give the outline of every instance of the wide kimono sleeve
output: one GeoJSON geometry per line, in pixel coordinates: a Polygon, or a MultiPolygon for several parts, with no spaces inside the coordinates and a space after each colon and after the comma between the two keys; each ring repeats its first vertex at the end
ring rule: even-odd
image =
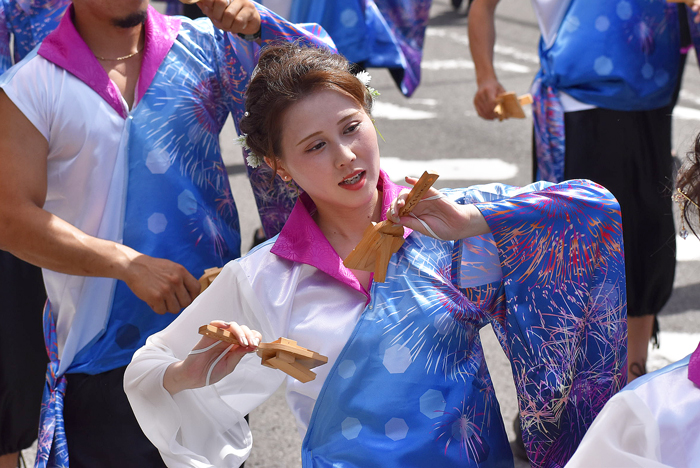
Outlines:
{"type": "Polygon", "coordinates": [[[267,399],[277,389],[284,379],[284,373],[264,367],[255,353],[246,355],[232,373],[220,381],[207,387],[187,390],[171,395],[163,386],[163,377],[168,365],[184,359],[201,337],[198,333],[199,327],[213,320],[237,321],[261,332],[265,341],[274,340],[276,331],[262,312],[262,308],[254,295],[245,273],[237,262],[230,262],[207,290],[203,293],[166,329],[150,337],[142,348],[136,352],[125,373],[124,388],[139,424],[150,441],[158,448],[165,463],[170,467],[238,467],[248,457],[252,443],[252,437],[244,416],[267,399]]]}
{"type": "Polygon", "coordinates": [[[506,189],[490,201],[475,203],[490,227],[497,248],[502,277],[503,305],[491,315],[490,320],[502,346],[511,363],[518,400],[525,445],[533,467],[560,467],[566,464],[596,416],[607,402],[626,383],[626,289],[620,209],[616,200],[605,188],[584,179],[554,185],[539,183],[520,189],[506,189]]]}
{"type": "Polygon", "coordinates": [[[12,66],[12,57],[10,47],[10,41],[11,37],[7,22],[7,12],[4,0],[0,0],[0,75],[12,66]]]}
{"type": "MultiPolygon", "coordinates": [[[[245,91],[252,76],[262,46],[282,41],[299,41],[337,51],[330,37],[322,27],[316,24],[292,24],[259,4],[255,4],[261,14],[261,45],[241,38],[233,34],[225,33],[222,40],[223,48],[222,63],[220,67],[221,79],[226,92],[227,107],[231,114],[238,134],[240,134],[239,123],[245,111],[245,91]]],[[[268,239],[278,234],[292,210],[298,194],[298,188],[281,180],[265,163],[254,169],[245,164],[253,191],[263,228],[268,239]]],[[[248,155],[243,151],[244,158],[248,155]]]]}

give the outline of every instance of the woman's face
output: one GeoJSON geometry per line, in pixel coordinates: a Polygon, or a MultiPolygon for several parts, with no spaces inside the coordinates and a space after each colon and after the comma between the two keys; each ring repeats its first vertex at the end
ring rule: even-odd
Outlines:
{"type": "Polygon", "coordinates": [[[377,137],[372,121],[362,107],[348,96],[332,90],[318,90],[287,109],[282,118],[282,157],[278,164],[278,174],[284,178],[288,176],[295,180],[314,201],[319,211],[330,209],[339,211],[363,208],[373,201],[373,197],[376,193],[379,174],[379,153],[377,137]]]}

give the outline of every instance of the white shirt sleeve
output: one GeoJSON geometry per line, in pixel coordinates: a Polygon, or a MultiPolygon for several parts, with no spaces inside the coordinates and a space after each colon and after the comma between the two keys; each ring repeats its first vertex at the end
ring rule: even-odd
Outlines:
{"type": "Polygon", "coordinates": [[[255,354],[246,355],[233,372],[218,383],[202,388],[182,391],[173,396],[163,387],[164,372],[170,364],[184,359],[201,337],[198,333],[199,327],[213,320],[235,321],[262,332],[263,341],[272,341],[278,337],[255,297],[245,274],[237,262],[230,262],[207,290],[203,293],[166,329],[150,337],[144,347],[137,351],[125,373],[124,387],[139,424],[148,438],[158,449],[168,467],[237,467],[248,457],[252,444],[252,437],[248,426],[243,417],[272,395],[284,379],[284,374],[276,370],[263,367],[255,354]]]}
{"type": "Polygon", "coordinates": [[[643,400],[634,391],[624,391],[617,394],[606,404],[589,429],[574,455],[567,464],[565,468],[616,467],[660,468],[669,466],[660,462],[660,436],[658,424],[654,416],[643,400]]]}

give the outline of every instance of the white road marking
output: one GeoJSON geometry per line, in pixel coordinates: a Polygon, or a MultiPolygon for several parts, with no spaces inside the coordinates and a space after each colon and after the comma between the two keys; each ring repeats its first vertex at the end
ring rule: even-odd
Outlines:
{"type": "MultiPolygon", "coordinates": [[[[521,51],[513,47],[496,44],[494,47],[494,53],[507,56],[511,58],[534,64],[539,64],[539,56],[540,55],[521,51]]],[[[435,37],[447,39],[462,45],[469,46],[469,39],[465,33],[457,33],[441,28],[426,28],[426,37],[435,37]]]]}
{"type": "Polygon", "coordinates": [[[393,157],[381,157],[381,167],[391,176],[394,181],[403,182],[405,176],[419,177],[426,170],[435,170],[440,176],[440,180],[467,180],[500,181],[513,178],[518,172],[517,166],[495,158],[434,159],[424,160],[405,160],[393,157]]]}
{"type": "Polygon", "coordinates": [[[687,120],[700,120],[700,110],[692,108],[676,105],[673,112],[673,117],[680,119],[687,120]]]}
{"type": "Polygon", "coordinates": [[[434,107],[438,105],[438,101],[437,99],[427,98],[415,98],[413,97],[409,100],[414,104],[425,105],[427,106],[434,107]]]}
{"type": "Polygon", "coordinates": [[[676,237],[676,250],[677,248],[676,257],[677,261],[700,261],[700,241],[689,231],[688,237],[685,239],[679,236],[676,237]]]}
{"type": "MultiPolygon", "coordinates": [[[[421,65],[422,69],[429,70],[450,70],[463,69],[474,70],[475,68],[473,61],[464,59],[452,59],[448,60],[437,60],[423,61],[421,65]]],[[[529,73],[532,71],[529,67],[512,62],[506,62],[496,61],[494,67],[498,70],[506,72],[523,73],[529,73]]]]}
{"type": "Polygon", "coordinates": [[[679,360],[691,353],[697,348],[700,341],[700,334],[696,333],[689,333],[669,332],[659,331],[659,349],[653,349],[649,345],[647,368],[649,372],[659,369],[679,360]]]}
{"type": "Polygon", "coordinates": [[[373,117],[378,119],[399,120],[423,120],[436,118],[437,114],[432,112],[417,110],[382,101],[375,101],[373,105],[372,114],[373,117]]]}
{"type": "Polygon", "coordinates": [[[680,99],[687,100],[692,102],[698,105],[700,105],[700,96],[694,94],[689,91],[681,89],[680,94],[680,99]]]}

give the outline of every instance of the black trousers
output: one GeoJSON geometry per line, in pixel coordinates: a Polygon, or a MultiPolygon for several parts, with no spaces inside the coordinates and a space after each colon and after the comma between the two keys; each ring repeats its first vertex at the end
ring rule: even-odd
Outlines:
{"type": "Polygon", "coordinates": [[[144,435],[133,413],[123,388],[124,366],[107,372],[95,375],[81,374],[67,374],[67,384],[64,405],[64,417],[70,468],[114,468],[137,467],[141,468],[166,467],[158,451],[144,435]]]}
{"type": "Polygon", "coordinates": [[[81,374],[67,374],[67,384],[64,405],[64,416],[70,468],[123,468],[128,467],[141,468],[166,467],[158,451],[143,433],[134,415],[123,388],[123,378],[126,367],[121,367],[105,373],[95,375],[81,374]]]}
{"type": "Polygon", "coordinates": [[[628,316],[657,315],[672,294],[675,269],[675,232],[672,209],[673,161],[671,154],[671,113],[669,108],[631,112],[597,108],[565,114],[565,179],[589,179],[606,187],[617,199],[621,205],[627,285],[628,316]]]}
{"type": "Polygon", "coordinates": [[[40,269],[25,262],[4,251],[0,252],[0,455],[12,453],[28,448],[38,436],[40,407],[48,359],[44,344],[42,326],[42,311],[46,298],[46,294],[40,269]]]}

